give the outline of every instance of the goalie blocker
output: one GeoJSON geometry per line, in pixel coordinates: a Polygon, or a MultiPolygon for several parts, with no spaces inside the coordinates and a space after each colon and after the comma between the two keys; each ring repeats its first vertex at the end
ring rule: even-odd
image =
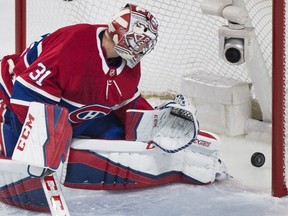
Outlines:
{"type": "Polygon", "coordinates": [[[12,160],[20,162],[29,165],[28,171],[30,175],[38,177],[42,174],[38,171],[48,169],[54,171],[59,167],[60,163],[65,161],[71,143],[72,135],[72,127],[68,120],[68,110],[64,108],[48,104],[44,104],[36,102],[32,102],[29,107],[29,110],[20,135],[12,156],[12,160]]]}
{"type": "MultiPolygon", "coordinates": [[[[12,156],[13,159],[0,155],[0,200],[5,203],[22,208],[35,211],[49,211],[49,206],[55,204],[55,186],[53,186],[53,195],[49,195],[49,189],[52,187],[49,180],[49,184],[42,184],[47,182],[46,178],[49,174],[57,169],[61,163],[65,161],[70,147],[72,135],[72,129],[68,119],[68,111],[64,108],[52,105],[32,102],[30,106],[26,119],[23,125],[22,130],[12,156]],[[44,197],[48,195],[50,199],[44,197]]],[[[61,193],[58,189],[59,193],[56,204],[65,204],[64,200],[59,200],[61,193]]]]}

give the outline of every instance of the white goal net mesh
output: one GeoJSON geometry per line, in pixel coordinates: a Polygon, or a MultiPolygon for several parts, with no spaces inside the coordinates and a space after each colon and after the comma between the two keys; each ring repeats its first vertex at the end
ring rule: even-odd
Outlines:
{"type": "MultiPolygon", "coordinates": [[[[143,71],[140,86],[140,90],[147,94],[159,95],[163,93],[173,94],[179,91],[181,78],[184,74],[188,74],[196,70],[204,70],[211,74],[215,74],[243,81],[252,82],[244,65],[234,66],[228,64],[218,57],[219,48],[218,31],[220,26],[227,23],[223,18],[212,16],[203,15],[201,9],[202,0],[161,0],[157,1],[151,0],[131,0],[130,2],[141,6],[152,12],[159,21],[159,38],[155,50],[145,57],[142,62],[143,71]]],[[[71,1],[55,0],[29,0],[27,3],[27,33],[27,43],[31,43],[40,35],[53,31],[62,26],[83,22],[92,23],[107,23],[112,15],[127,3],[127,1],[121,0],[75,0],[71,1]]],[[[272,0],[245,0],[245,6],[249,12],[251,23],[256,29],[257,38],[260,44],[267,66],[271,73],[272,21],[272,0]]]]}

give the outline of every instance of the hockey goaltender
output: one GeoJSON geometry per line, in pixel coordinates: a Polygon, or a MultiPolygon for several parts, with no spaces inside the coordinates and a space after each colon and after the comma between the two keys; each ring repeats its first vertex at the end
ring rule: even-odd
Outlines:
{"type": "Polygon", "coordinates": [[[50,205],[52,214],[58,211],[65,211],[64,199],[59,188],[58,180],[55,176],[56,171],[62,175],[63,183],[66,187],[97,190],[101,189],[110,190],[136,189],[176,182],[204,185],[228,177],[225,167],[218,157],[220,142],[216,135],[199,129],[194,108],[183,95],[177,95],[174,100],[168,101],[154,108],[142,97],[138,89],[141,73],[140,61],[142,57],[153,50],[158,38],[158,22],[150,12],[136,5],[128,4],[114,15],[108,25],[79,24],[64,27],[50,34],[43,35],[23,52],[5,56],[1,61],[0,92],[1,99],[0,166],[1,175],[0,182],[0,197],[2,202],[22,208],[38,211],[49,211],[50,205]]]}

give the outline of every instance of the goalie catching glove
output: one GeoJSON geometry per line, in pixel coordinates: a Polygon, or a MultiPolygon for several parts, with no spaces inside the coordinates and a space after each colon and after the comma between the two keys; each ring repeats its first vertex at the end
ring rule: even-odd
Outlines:
{"type": "Polygon", "coordinates": [[[183,95],[177,95],[174,100],[165,103],[153,110],[135,110],[133,109],[127,110],[126,117],[126,140],[130,140],[147,142],[151,142],[167,153],[175,153],[184,149],[191,145],[196,138],[199,130],[195,114],[196,112],[195,108],[191,105],[183,95]]]}

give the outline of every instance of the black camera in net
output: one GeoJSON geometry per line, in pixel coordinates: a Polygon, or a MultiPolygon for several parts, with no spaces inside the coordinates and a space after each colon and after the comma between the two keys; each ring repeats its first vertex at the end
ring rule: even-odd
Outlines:
{"type": "Polygon", "coordinates": [[[224,54],[224,58],[228,63],[233,64],[240,64],[244,62],[244,39],[238,38],[229,38],[225,40],[224,54]]]}

